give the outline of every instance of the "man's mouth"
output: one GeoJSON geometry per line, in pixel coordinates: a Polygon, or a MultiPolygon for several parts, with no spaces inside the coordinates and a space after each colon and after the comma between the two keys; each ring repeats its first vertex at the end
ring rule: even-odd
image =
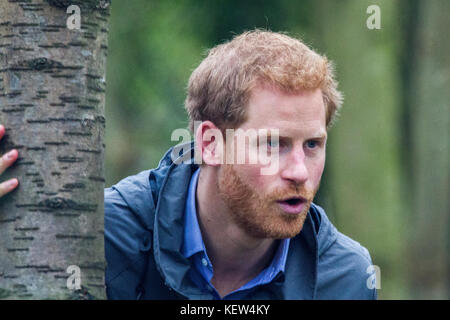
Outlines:
{"type": "Polygon", "coordinates": [[[284,211],[291,214],[297,214],[302,212],[305,207],[306,203],[307,202],[305,198],[301,197],[292,197],[281,200],[277,201],[277,202],[284,211]]]}

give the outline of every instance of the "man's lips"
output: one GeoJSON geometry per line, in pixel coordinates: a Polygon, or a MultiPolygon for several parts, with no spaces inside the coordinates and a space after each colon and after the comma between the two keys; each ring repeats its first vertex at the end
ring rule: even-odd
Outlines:
{"type": "Polygon", "coordinates": [[[301,197],[291,197],[282,200],[276,201],[285,212],[292,214],[297,214],[302,212],[307,202],[305,198],[301,197]]]}

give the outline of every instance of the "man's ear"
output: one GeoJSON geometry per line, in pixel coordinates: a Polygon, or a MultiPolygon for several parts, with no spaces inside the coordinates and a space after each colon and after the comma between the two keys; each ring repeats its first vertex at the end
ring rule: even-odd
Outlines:
{"type": "Polygon", "coordinates": [[[198,152],[200,152],[201,158],[202,163],[213,166],[217,166],[223,164],[224,145],[222,132],[210,121],[203,121],[198,127],[196,133],[196,147],[198,152]]]}

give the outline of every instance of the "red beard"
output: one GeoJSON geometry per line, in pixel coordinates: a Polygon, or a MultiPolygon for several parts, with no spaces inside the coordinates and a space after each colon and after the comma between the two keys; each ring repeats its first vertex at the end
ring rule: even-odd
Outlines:
{"type": "Polygon", "coordinates": [[[219,171],[218,186],[219,194],[231,212],[231,217],[233,221],[250,235],[256,238],[267,238],[278,239],[291,238],[297,235],[301,231],[309,209],[318,188],[313,191],[307,190],[302,186],[296,186],[292,184],[288,189],[277,189],[267,194],[260,195],[250,186],[243,181],[231,165],[224,164],[219,171]],[[290,214],[283,211],[277,203],[278,200],[290,197],[303,197],[306,201],[305,206],[301,213],[297,214],[290,214]]]}

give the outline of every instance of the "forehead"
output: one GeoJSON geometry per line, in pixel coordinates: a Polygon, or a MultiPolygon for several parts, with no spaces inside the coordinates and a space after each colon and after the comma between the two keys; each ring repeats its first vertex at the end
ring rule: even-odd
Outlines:
{"type": "Polygon", "coordinates": [[[326,122],[325,107],[321,91],[320,89],[306,90],[294,93],[287,93],[275,88],[266,86],[257,86],[252,90],[247,108],[247,121],[240,127],[244,129],[254,128],[252,129],[280,129],[280,135],[317,134],[326,134],[326,122]]]}

